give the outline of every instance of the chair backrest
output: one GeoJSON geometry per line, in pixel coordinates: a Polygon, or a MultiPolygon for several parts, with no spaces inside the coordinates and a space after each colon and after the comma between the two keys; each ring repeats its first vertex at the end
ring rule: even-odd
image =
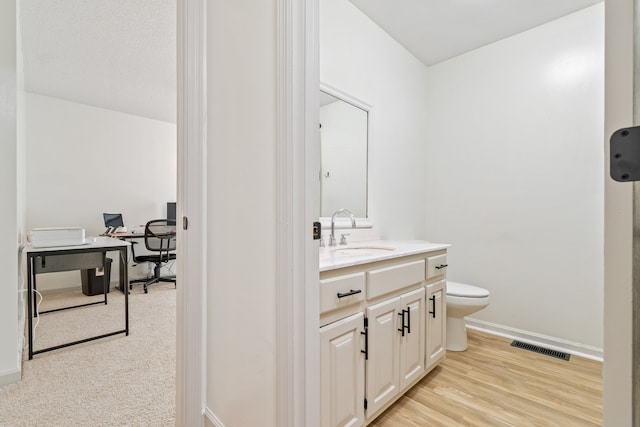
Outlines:
{"type": "Polygon", "coordinates": [[[163,252],[172,251],[176,249],[176,221],[169,219],[158,219],[149,221],[145,226],[145,245],[148,251],[163,252]]]}

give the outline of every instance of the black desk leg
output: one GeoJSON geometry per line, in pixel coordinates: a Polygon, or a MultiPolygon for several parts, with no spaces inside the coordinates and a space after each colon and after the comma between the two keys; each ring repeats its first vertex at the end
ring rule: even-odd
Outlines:
{"type": "Polygon", "coordinates": [[[123,290],[125,298],[125,335],[128,336],[129,332],[129,322],[128,299],[129,295],[128,276],[128,258],[127,247],[120,248],[120,285],[123,290]]]}
{"type": "Polygon", "coordinates": [[[30,361],[33,357],[33,332],[32,327],[33,309],[32,302],[33,298],[32,293],[32,277],[33,265],[32,267],[33,259],[30,255],[27,258],[27,275],[28,279],[27,292],[28,319],[28,357],[30,361]]]}

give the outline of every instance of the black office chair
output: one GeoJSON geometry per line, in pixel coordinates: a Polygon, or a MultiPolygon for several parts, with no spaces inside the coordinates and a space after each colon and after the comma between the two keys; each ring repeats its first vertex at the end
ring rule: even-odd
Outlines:
{"type": "Polygon", "coordinates": [[[130,290],[133,283],[143,283],[145,293],[148,293],[148,286],[160,282],[171,282],[176,283],[176,279],[175,275],[169,276],[161,276],[161,269],[164,264],[176,259],[175,248],[176,250],[176,221],[171,219],[156,219],[148,222],[145,226],[144,238],[146,249],[154,253],[151,254],[135,255],[135,241],[132,247],[133,260],[137,263],[146,262],[155,263],[154,276],[148,279],[138,279],[130,282],[130,290]]]}

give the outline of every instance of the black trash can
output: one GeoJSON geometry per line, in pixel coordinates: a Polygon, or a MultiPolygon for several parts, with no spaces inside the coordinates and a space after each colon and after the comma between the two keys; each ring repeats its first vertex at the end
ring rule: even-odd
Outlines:
{"type": "Polygon", "coordinates": [[[106,288],[109,293],[110,275],[112,260],[111,258],[105,258],[105,265],[103,269],[99,268],[81,270],[81,275],[82,291],[84,295],[91,296],[105,293],[104,292],[104,286],[108,287],[106,288]]]}

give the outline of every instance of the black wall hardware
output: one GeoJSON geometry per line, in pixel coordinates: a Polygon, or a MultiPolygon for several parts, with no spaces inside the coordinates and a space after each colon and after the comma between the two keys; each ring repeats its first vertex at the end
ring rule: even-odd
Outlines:
{"type": "Polygon", "coordinates": [[[313,240],[317,240],[321,239],[321,223],[319,222],[313,222],[313,240]]]}
{"type": "Polygon", "coordinates": [[[612,179],[621,182],[640,181],[640,126],[624,128],[618,130],[613,133],[610,139],[610,175],[612,179]]]}

